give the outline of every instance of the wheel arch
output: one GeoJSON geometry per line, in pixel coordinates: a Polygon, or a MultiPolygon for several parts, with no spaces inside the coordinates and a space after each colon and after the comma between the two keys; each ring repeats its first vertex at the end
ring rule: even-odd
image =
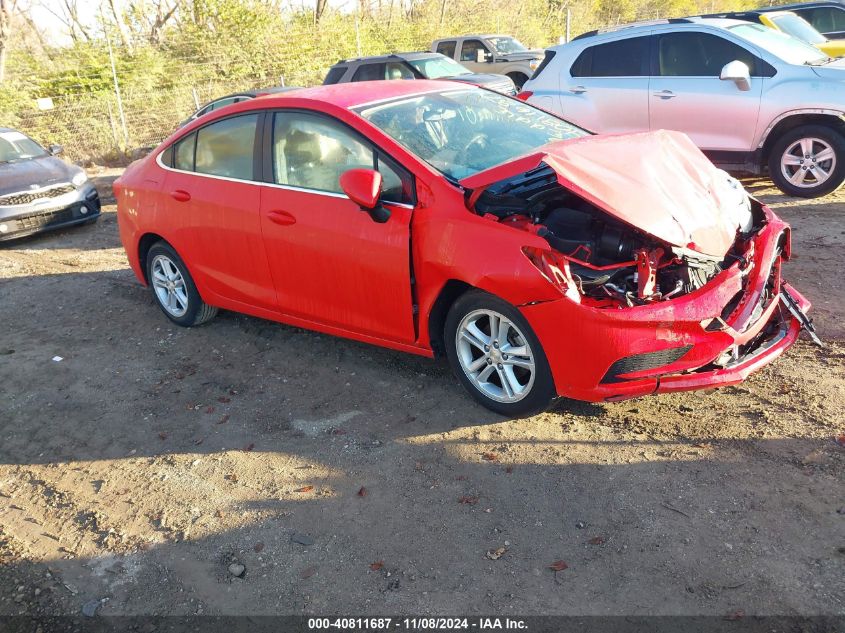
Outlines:
{"type": "Polygon", "coordinates": [[[147,266],[147,258],[149,251],[153,245],[160,241],[165,243],[172,248],[174,247],[164,238],[156,233],[148,232],[141,236],[138,242],[138,258],[139,266],[143,276],[144,282],[149,285],[147,266]]]}
{"type": "Polygon", "coordinates": [[[443,330],[445,326],[446,317],[451,307],[459,297],[476,287],[464,281],[457,279],[449,279],[440,290],[429,311],[427,322],[429,343],[437,358],[445,355],[445,349],[443,339],[443,330]]]}
{"type": "Polygon", "coordinates": [[[781,136],[791,130],[804,125],[823,125],[839,131],[845,137],[845,113],[832,110],[809,110],[805,111],[796,111],[783,115],[771,123],[765,134],[761,147],[761,164],[766,165],[768,161],[772,147],[781,136]]]}

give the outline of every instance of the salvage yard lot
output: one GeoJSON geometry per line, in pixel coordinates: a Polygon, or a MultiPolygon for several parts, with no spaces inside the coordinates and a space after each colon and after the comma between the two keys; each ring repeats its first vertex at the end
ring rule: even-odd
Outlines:
{"type": "Polygon", "coordinates": [[[186,331],[170,324],[130,273],[119,242],[110,184],[117,173],[103,171],[97,182],[107,206],[98,224],[0,246],[0,613],[75,613],[98,606],[97,614],[456,614],[845,614],[845,437],[845,325],[845,192],[819,200],[785,199],[763,181],[745,183],[793,225],[793,258],[785,274],[814,304],[814,316],[827,348],[819,349],[802,339],[786,356],[739,387],[600,405],[559,401],[550,412],[524,420],[505,420],[473,403],[444,364],[226,312],[206,326],[186,331]],[[568,568],[555,572],[548,567],[561,559],[568,568]]]}

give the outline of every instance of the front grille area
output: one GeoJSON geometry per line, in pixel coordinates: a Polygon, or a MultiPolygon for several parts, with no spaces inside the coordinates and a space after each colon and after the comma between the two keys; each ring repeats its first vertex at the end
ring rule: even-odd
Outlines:
{"type": "Polygon", "coordinates": [[[37,200],[54,198],[76,190],[72,184],[66,183],[53,186],[36,191],[26,191],[0,196],[0,206],[8,206],[29,204],[37,200]]]}
{"type": "Polygon", "coordinates": [[[70,221],[74,219],[74,213],[73,208],[68,208],[22,217],[16,219],[18,230],[25,231],[42,228],[70,221]]]}

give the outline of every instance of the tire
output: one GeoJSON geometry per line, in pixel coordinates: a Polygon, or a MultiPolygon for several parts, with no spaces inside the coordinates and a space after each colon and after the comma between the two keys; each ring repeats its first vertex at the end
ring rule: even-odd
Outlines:
{"type": "Polygon", "coordinates": [[[495,296],[479,290],[471,290],[459,297],[451,307],[446,317],[444,329],[444,344],[449,362],[453,371],[470,395],[488,409],[509,417],[527,416],[546,410],[555,396],[555,387],[546,356],[538,339],[525,318],[514,306],[495,296]],[[505,336],[508,342],[498,347],[499,337],[489,337],[492,316],[509,321],[505,336]],[[522,352],[515,354],[507,354],[508,349],[522,352]],[[479,332],[480,337],[473,335],[472,331],[479,332]]]}
{"type": "Polygon", "coordinates": [[[218,308],[207,304],[203,301],[184,262],[169,244],[161,241],[154,244],[149,250],[146,257],[147,279],[155,301],[167,317],[173,322],[183,327],[190,327],[203,324],[212,319],[218,313],[218,308]],[[162,285],[156,281],[161,279],[162,285]]]}
{"type": "Polygon", "coordinates": [[[518,93],[522,88],[528,79],[528,76],[518,72],[512,72],[507,75],[513,82],[518,93]]]}
{"type": "Polygon", "coordinates": [[[845,135],[831,127],[820,125],[805,125],[790,130],[774,142],[769,155],[768,164],[770,176],[776,186],[787,195],[808,198],[824,196],[838,189],[845,180],[845,135]],[[800,172],[805,174],[800,184],[790,180],[790,176],[796,177],[800,172]],[[816,158],[823,154],[831,158],[821,161],[816,158]],[[821,177],[822,173],[827,173],[826,177],[821,177]]]}

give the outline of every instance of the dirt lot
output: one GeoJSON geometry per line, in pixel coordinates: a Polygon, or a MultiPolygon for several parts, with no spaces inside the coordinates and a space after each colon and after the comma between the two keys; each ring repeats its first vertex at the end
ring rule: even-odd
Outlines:
{"type": "MultiPolygon", "coordinates": [[[[97,614],[452,614],[457,612],[515,614],[845,614],[845,448],[833,439],[845,431],[845,247],[845,192],[816,202],[784,199],[762,182],[748,184],[793,224],[795,257],[786,274],[813,301],[824,350],[802,340],[787,356],[740,387],[597,406],[561,401],[551,412],[524,420],[505,420],[474,405],[443,364],[226,312],[206,327],[184,330],[171,326],[129,271],[119,242],[113,205],[97,225],[30,239],[0,249],[0,614],[75,614],[98,607],[97,614]],[[561,559],[569,568],[555,573],[548,566],[561,559]],[[497,561],[485,553],[504,547],[497,561]]],[[[114,174],[103,173],[99,180],[105,196],[114,174]]]]}

